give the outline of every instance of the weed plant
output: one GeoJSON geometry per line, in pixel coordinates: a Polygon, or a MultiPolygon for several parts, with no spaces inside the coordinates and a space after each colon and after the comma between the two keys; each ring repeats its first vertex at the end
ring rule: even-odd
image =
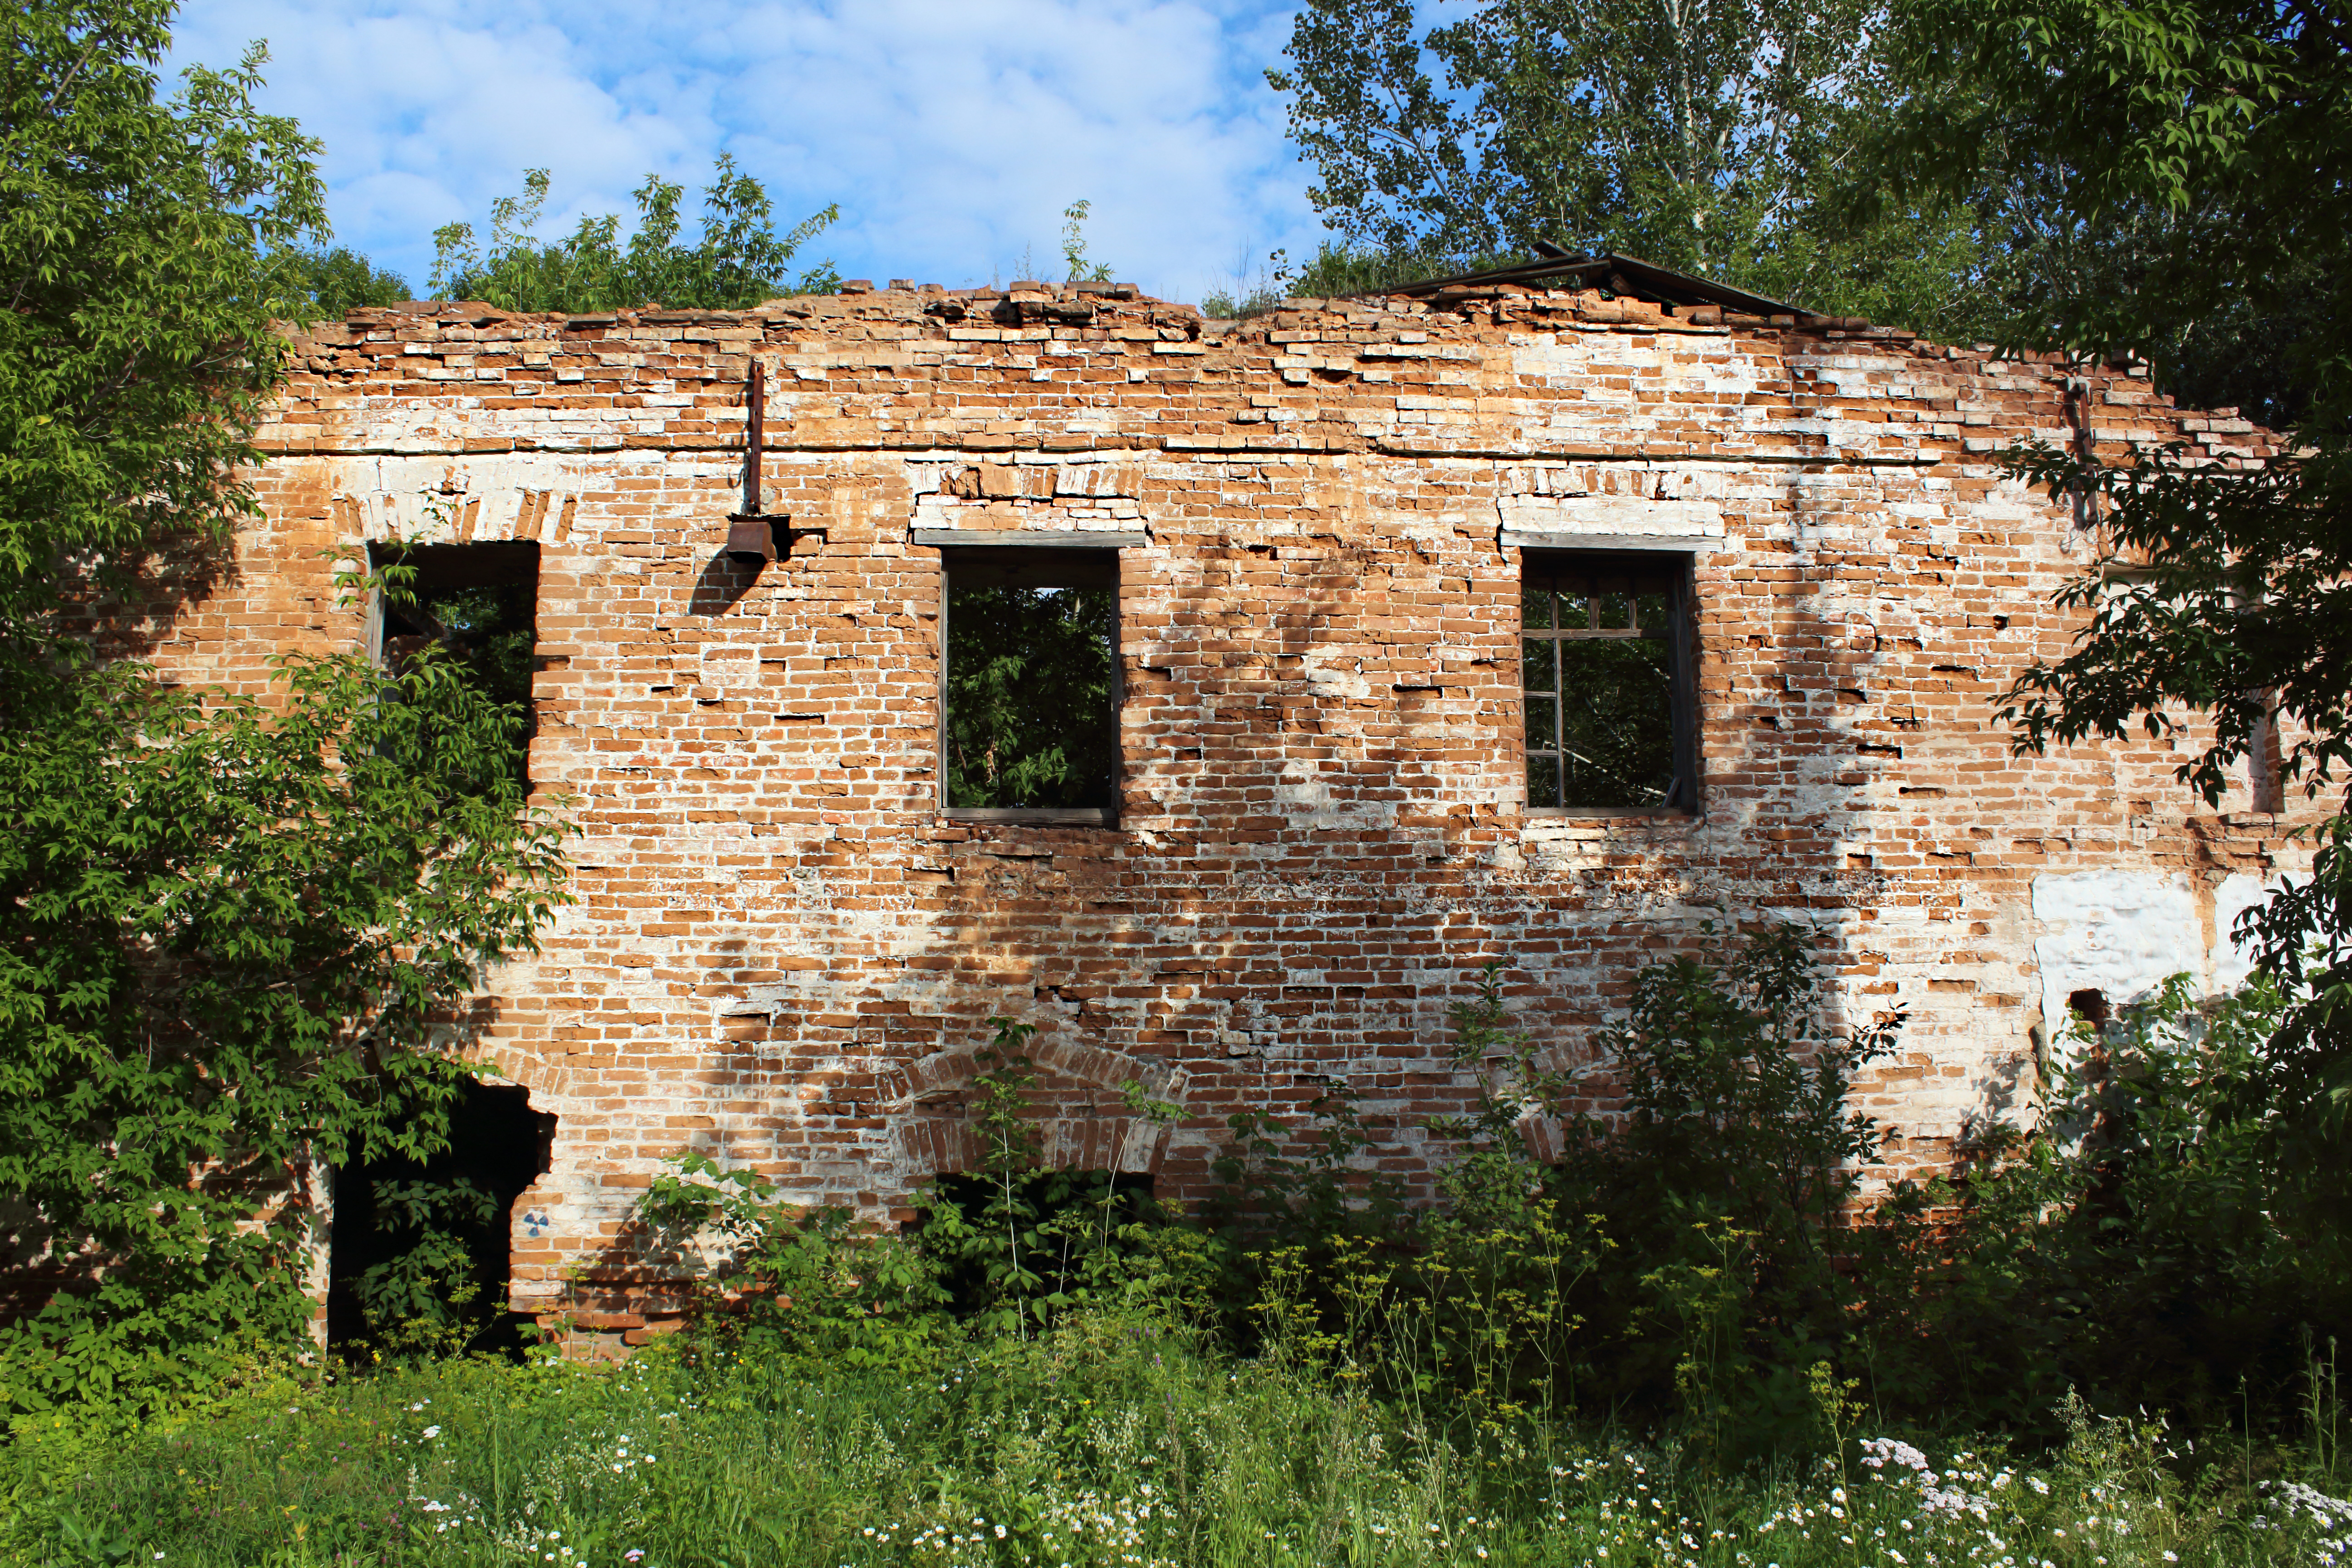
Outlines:
{"type": "MultiPolygon", "coordinates": [[[[972,1095],[984,1169],[933,1188],[905,1234],[792,1203],[763,1177],[681,1152],[643,1203],[653,1251],[709,1309],[692,1331],[615,1369],[461,1358],[461,1335],[411,1334],[366,1378],[262,1365],[196,1406],[24,1415],[0,1458],[0,1547],[23,1563],[703,1564],[1563,1563],[1618,1568],[2122,1568],[2131,1563],[2340,1563],[2352,1534],[2335,1369],[2345,1299],[2341,1216],[2315,1203],[2259,1088],[2281,1001],[2261,988],[2210,1005],[2176,984],[2108,1030],[2063,1042],[2033,1131],[1986,1130],[1958,1179],[1866,1193],[1885,1131],[1853,1107],[1855,1075],[1893,1047],[1900,1016],[1832,1029],[1809,952],[1793,933],[1769,931],[1644,969],[1603,1061],[1622,1107],[1607,1117],[1568,1110],[1583,1094],[1510,1021],[1495,969],[1454,1011],[1456,1070],[1475,1088],[1469,1113],[1427,1129],[1443,1155],[1437,1202],[1418,1203],[1359,1167],[1372,1131],[1336,1082],[1304,1129],[1254,1112],[1234,1117],[1221,1200],[1190,1215],[1151,1202],[1111,1174],[1042,1169],[1024,1026],[1000,1019],[972,1095]],[[1523,1131],[1552,1117],[1566,1153],[1539,1163],[1523,1131]]],[[[1129,1086],[1139,1115],[1177,1114],[1129,1086]]]]}
{"type": "Polygon", "coordinates": [[[175,1568],[309,1568],[354,1563],[623,1568],[877,1565],[1483,1563],[1676,1568],[2160,1568],[2340,1562],[2352,1512],[2310,1448],[2197,1454],[2149,1422],[2096,1418],[2077,1401],[2061,1412],[2065,1442],[2037,1460],[1982,1442],[1951,1447],[1848,1430],[1826,1454],[1790,1451],[1732,1472],[1709,1465],[1688,1440],[1637,1441],[1535,1421],[1467,1445],[1285,1349],[1237,1361],[1171,1316],[1129,1309],[1071,1312],[1041,1332],[943,1343],[893,1368],[669,1343],[615,1366],[446,1360],[357,1377],[259,1372],[205,1406],[118,1430],[54,1416],[21,1424],[0,1455],[0,1560],[32,1564],[164,1563],[175,1568]]]}
{"type": "MultiPolygon", "coordinates": [[[[1857,1079],[1898,1047],[1901,1014],[1838,1024],[1811,950],[1795,930],[1771,927],[1649,965],[1635,975],[1625,1019],[1601,1037],[1600,1081],[1572,1081],[1510,1017],[1496,967],[1454,1009],[1454,1068],[1473,1089],[1468,1112],[1426,1128],[1439,1166],[1435,1202],[1414,1202],[1361,1159],[1376,1137],[1344,1083],[1329,1082],[1304,1127],[1258,1110],[1231,1117],[1217,1198],[1189,1215],[1149,1201],[1108,1173],[1041,1170],[1024,1026],[1000,1019],[972,1099],[984,1169],[932,1189],[914,1234],[886,1237],[841,1214],[801,1209],[756,1175],[682,1154],[646,1202],[646,1218],[713,1295],[750,1302],[731,1339],[746,1354],[820,1352],[882,1363],[963,1332],[1033,1337],[1072,1310],[1180,1299],[1236,1350],[1310,1364],[1459,1445],[1572,1415],[1675,1432],[1708,1464],[1729,1468],[1787,1449],[1820,1403],[1820,1377],[1858,1385],[1874,1418],[2054,1444],[2066,1436],[2054,1413],[2072,1394],[2106,1415],[2164,1410],[2190,1432],[2276,1433],[2297,1424],[2321,1348],[2352,1335],[2352,1284],[2339,1211],[2312,1201],[2308,1163],[2281,1141],[2261,1075],[2286,1004],[2264,984],[2207,1003],[2176,982],[2100,1032],[2082,1026],[2053,1050],[2029,1125],[1977,1128],[1955,1175],[1867,1189],[1889,1133],[1854,1104],[1857,1079]],[[1530,1118],[1552,1121],[1563,1152],[1539,1163],[1524,1133],[1530,1118]]],[[[1174,1115],[1129,1089],[1139,1112],[1174,1115]]]]}
{"type": "Polygon", "coordinates": [[[1455,1012],[1455,1068],[1476,1086],[1472,1114],[1428,1129],[1443,1158],[1437,1203],[1415,1205],[1354,1165],[1370,1133],[1336,1085],[1304,1138],[1261,1115],[1236,1116],[1212,1260],[1231,1271],[1225,1295],[1246,1303],[1236,1342],[1318,1339],[1334,1363],[1464,1436],[1470,1427],[1565,1412],[1679,1432],[1713,1462],[1734,1467],[1785,1447],[1816,1403],[1813,1368],[1860,1386],[1874,1418],[2055,1444],[2067,1436],[2055,1413],[2072,1394],[2107,1415],[2164,1410],[2189,1432],[2278,1433],[2297,1425],[2321,1350],[2352,1335],[2352,1273],[2342,1205],[2318,1202],[2326,1182],[2267,1087],[2270,1053],[2290,1003],[2259,980],[2233,996],[2200,1001],[2183,979],[2167,984],[2099,1031],[2081,1024],[2051,1050],[2023,1122],[1974,1128],[1956,1173],[1873,1188],[1864,1181],[1890,1138],[1855,1102],[1857,1079],[1900,1044],[1900,1013],[1837,1025],[1811,950],[1795,931],[1769,928],[1642,969],[1623,1022],[1602,1034],[1601,1083],[1569,1081],[1509,1019],[1496,970],[1455,1012]],[[1551,1117],[1565,1152],[1538,1163],[1521,1130],[1551,1117]],[[1617,1097],[1606,1113],[1584,1110],[1598,1088],[1617,1097]]]}

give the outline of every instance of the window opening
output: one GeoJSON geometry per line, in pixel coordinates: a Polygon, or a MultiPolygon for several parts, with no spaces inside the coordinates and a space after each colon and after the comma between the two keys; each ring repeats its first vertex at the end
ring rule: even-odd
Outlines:
{"type": "Polygon", "coordinates": [[[396,673],[407,658],[431,644],[444,647],[476,689],[502,705],[520,708],[525,718],[515,763],[518,779],[528,788],[529,743],[537,730],[532,689],[540,544],[534,542],[488,542],[479,543],[370,546],[371,567],[401,564],[414,569],[415,577],[400,590],[379,595],[378,647],[383,666],[396,673]]]}
{"type": "Polygon", "coordinates": [[[520,1194],[551,1167],[556,1116],[530,1110],[525,1087],[467,1082],[451,1110],[447,1150],[422,1161],[400,1156],[340,1164],[335,1171],[327,1309],[329,1343],[366,1364],[366,1351],[402,1332],[404,1314],[437,1316],[468,1349],[520,1357],[522,1318],[509,1310],[511,1208],[520,1194]]]}
{"type": "Polygon", "coordinates": [[[1523,682],[1528,799],[1530,809],[1689,809],[1696,805],[1696,769],[1686,675],[1685,564],[1681,561],[1528,553],[1523,559],[1523,682]]]}
{"type": "Polygon", "coordinates": [[[2250,742],[2247,766],[2252,810],[2274,814],[2285,812],[2284,755],[2277,721],[2274,693],[2266,690],[2261,694],[2266,709],[2253,727],[2250,742]]]}
{"type": "Polygon", "coordinates": [[[945,653],[941,693],[942,805],[953,814],[1040,817],[1075,816],[1107,822],[1116,804],[1118,761],[1117,557],[1115,550],[1023,547],[943,549],[945,653]]]}

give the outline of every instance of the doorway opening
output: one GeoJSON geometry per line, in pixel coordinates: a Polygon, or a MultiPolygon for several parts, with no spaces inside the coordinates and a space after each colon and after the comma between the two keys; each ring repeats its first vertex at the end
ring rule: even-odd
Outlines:
{"type": "Polygon", "coordinates": [[[526,1088],[468,1082],[451,1112],[447,1150],[424,1160],[395,1157],[345,1164],[335,1170],[326,1331],[330,1348],[360,1359],[398,1339],[428,1332],[456,1349],[520,1356],[522,1318],[506,1308],[510,1272],[510,1211],[520,1194],[550,1168],[557,1117],[530,1110],[526,1088]]]}

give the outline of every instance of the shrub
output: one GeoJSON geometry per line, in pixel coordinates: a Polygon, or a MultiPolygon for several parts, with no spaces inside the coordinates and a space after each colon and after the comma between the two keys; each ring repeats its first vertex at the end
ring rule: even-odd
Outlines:
{"type": "Polygon", "coordinates": [[[1528,1445],[1574,1415],[1675,1428],[1699,1468],[1841,1449],[1861,1418],[1993,1427],[2058,1443],[2068,1397],[2105,1414],[2167,1408],[2195,1424],[2319,1425],[2318,1349],[2347,1326],[2340,1222],[2277,1197],[2306,1181],[2272,1130],[2260,1083],[2285,1005],[2265,986],[2199,1006],[2182,982],[2060,1054],[2033,1132],[1981,1131],[1958,1177],[1864,1192],[1885,1131],[1851,1103],[1855,1078],[1898,1037],[1900,1014],[1840,1026],[1806,937],[1773,927],[1644,967],[1592,1070],[1617,1097],[1607,1110],[1561,1111],[1593,1085],[1566,1079],[1509,1019],[1495,966],[1454,1014],[1454,1065],[1476,1085],[1470,1112],[1428,1128],[1441,1158],[1435,1201],[1416,1204],[1359,1160],[1371,1136],[1349,1094],[1334,1083],[1297,1129],[1262,1111],[1234,1116],[1221,1200],[1192,1216],[1150,1200],[1111,1173],[1042,1170],[1025,1026],[1000,1019],[974,1084],[983,1169],[935,1183],[903,1236],[833,1209],[795,1207],[763,1177],[682,1152],[648,1194],[643,1213],[714,1307],[696,1353],[779,1365],[824,1362],[920,1373],[975,1346],[1038,1340],[1075,1316],[1112,1308],[1202,1327],[1298,1376],[1328,1380],[1469,1453],[1528,1445]],[[1560,1115],[1564,1153],[1539,1163],[1522,1133],[1530,1115],[1560,1115]]]}
{"type": "Polygon", "coordinates": [[[1886,1132],[1849,1101],[1856,1072],[1889,1051],[1904,1022],[1900,1014],[1837,1030],[1807,935],[1791,927],[1776,927],[1647,966],[1636,974],[1627,1020],[1600,1036],[1602,1057],[1622,1097],[1622,1110],[1570,1117],[1549,1188],[1568,1208],[1589,1215],[1612,1244],[1575,1297],[1585,1327],[1586,1399],[1658,1418],[1676,1407],[1697,1433],[1742,1451],[1768,1448],[1807,1428],[1807,1367],[1849,1361],[1856,1310],[1876,1281],[1861,1279],[1852,1220],[1866,1164],[1877,1156],[1886,1132]]]}
{"type": "MultiPolygon", "coordinates": [[[[743,1312],[733,1337],[744,1353],[839,1355],[855,1363],[919,1364],[968,1327],[974,1332],[1027,1339],[1071,1310],[1117,1302],[1167,1305],[1210,1277],[1201,1237],[1168,1225],[1171,1215],[1114,1173],[1044,1170],[1025,1100],[1037,1078],[1023,1047],[1034,1027],[996,1018],[993,1043],[978,1053],[977,1117],[986,1152],[981,1173],[942,1178],[917,1197],[918,1221],[900,1236],[837,1206],[793,1205],[770,1180],[749,1169],[724,1170],[708,1155],[686,1150],[670,1158],[639,1210],[671,1259],[689,1263],[710,1305],[731,1298],[743,1312]]],[[[1140,1114],[1165,1117],[1172,1112],[1129,1085],[1129,1100],[1140,1114]]]]}
{"type": "Polygon", "coordinates": [[[2352,1281],[2344,1266],[2343,1214],[2325,1217],[2293,1201],[2307,1174],[2272,1136],[2277,1110],[2263,1089],[2273,1038],[2292,1005],[2260,977],[2237,994],[2200,1004],[2186,976],[2177,976],[2100,1033],[2079,1024],[2055,1055],[2036,1131],[1986,1139],[1978,1170],[1951,1194],[1961,1207],[1941,1254],[1929,1256],[1916,1333],[1906,1348],[1909,1397],[1957,1401],[1971,1419],[2029,1428],[2070,1388],[2105,1410],[2164,1409],[2196,1426],[2284,1419],[2307,1372],[2309,1345],[2352,1330],[2352,1281]]]}

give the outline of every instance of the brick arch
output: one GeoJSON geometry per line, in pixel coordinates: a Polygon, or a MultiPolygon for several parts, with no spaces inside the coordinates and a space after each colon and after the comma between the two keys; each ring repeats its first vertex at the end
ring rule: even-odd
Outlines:
{"type": "MultiPolygon", "coordinates": [[[[1167,1152],[1170,1127],[1128,1110],[1118,1097],[1126,1084],[1136,1081],[1151,1099],[1183,1103],[1188,1075],[1170,1062],[1060,1038],[1033,1039],[1028,1054],[1048,1100],[1060,1102],[1040,1119],[1043,1163],[1055,1169],[1109,1169],[1130,1174],[1156,1174],[1167,1152]],[[1077,1114],[1063,1114],[1074,1089],[1089,1101],[1077,1114]]],[[[890,1120],[898,1165],[909,1181],[982,1168],[984,1150],[964,1104],[965,1094],[980,1070],[973,1046],[936,1052],[884,1076],[882,1110],[890,1120]]]]}

